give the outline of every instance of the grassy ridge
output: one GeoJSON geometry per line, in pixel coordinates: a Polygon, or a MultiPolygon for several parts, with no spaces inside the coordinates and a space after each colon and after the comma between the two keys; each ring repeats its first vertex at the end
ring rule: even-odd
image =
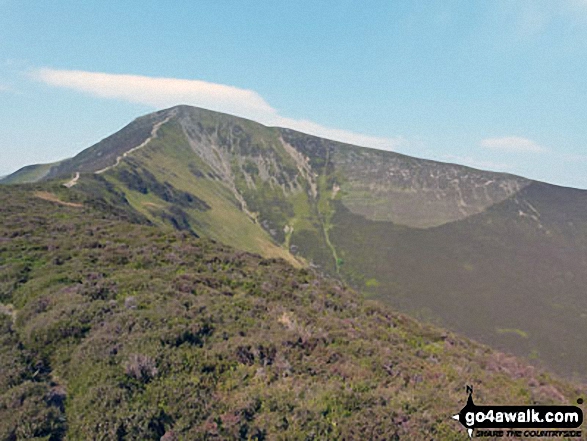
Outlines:
{"type": "Polygon", "coordinates": [[[263,228],[253,222],[241,209],[233,194],[216,178],[212,177],[213,170],[192,152],[183,133],[177,124],[170,123],[161,127],[158,138],[154,140],[145,148],[135,153],[132,158],[124,161],[117,167],[106,173],[104,177],[126,193],[132,206],[155,223],[162,226],[170,223],[170,219],[182,225],[198,234],[230,244],[242,250],[259,253],[269,257],[278,257],[286,259],[296,265],[300,264],[287,251],[277,245],[263,228]],[[209,208],[203,210],[199,207],[180,207],[182,212],[169,213],[177,205],[175,201],[156,191],[154,187],[166,184],[180,192],[185,192],[204,202],[209,208]],[[150,186],[141,190],[131,187],[127,177],[134,173],[151,174],[150,186]]]}

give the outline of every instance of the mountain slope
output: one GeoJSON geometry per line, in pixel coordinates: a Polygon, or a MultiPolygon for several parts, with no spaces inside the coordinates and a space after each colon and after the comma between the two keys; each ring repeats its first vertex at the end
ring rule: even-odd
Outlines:
{"type": "Polygon", "coordinates": [[[584,291],[587,281],[587,255],[586,251],[587,212],[572,212],[573,207],[578,211],[584,211],[587,206],[587,194],[577,191],[570,208],[564,199],[571,191],[533,182],[514,197],[496,205],[486,212],[461,221],[430,229],[409,229],[364,219],[340,207],[334,219],[334,242],[351,270],[347,273],[349,277],[360,274],[355,281],[378,298],[384,298],[402,310],[409,310],[423,318],[433,319],[465,334],[503,349],[516,349],[518,353],[542,361],[568,375],[584,376],[583,364],[586,360],[584,336],[587,331],[587,298],[584,291]],[[357,250],[356,244],[360,239],[365,247],[357,250]],[[395,296],[388,295],[390,289],[396,289],[395,296]]]}
{"type": "Polygon", "coordinates": [[[60,163],[50,163],[48,164],[39,164],[26,166],[7,176],[0,178],[0,184],[17,184],[38,182],[47,176],[53,167],[57,166],[60,163]]]}
{"type": "MultiPolygon", "coordinates": [[[[463,439],[467,434],[451,417],[465,402],[464,384],[474,384],[478,401],[494,404],[551,403],[571,404],[587,393],[586,389],[552,377],[503,354],[439,329],[418,323],[379,304],[365,300],[335,280],[308,269],[296,269],[284,262],[244,253],[186,232],[166,232],[133,213],[114,188],[89,196],[90,181],[68,189],[54,183],[0,188],[0,204],[3,208],[0,232],[0,439],[130,439],[155,440],[230,439],[463,439]]],[[[108,187],[98,176],[94,192],[108,187]]]]}
{"type": "Polygon", "coordinates": [[[586,378],[582,367],[587,361],[587,352],[580,336],[587,334],[587,298],[584,293],[587,255],[587,192],[553,186],[506,174],[483,171],[338,143],[286,129],[264,127],[249,120],[181,105],[140,118],[121,131],[50,170],[46,177],[68,179],[82,171],[77,188],[96,188],[106,184],[125,197],[131,207],[154,224],[164,228],[184,230],[266,256],[282,257],[299,266],[310,264],[339,277],[366,293],[405,311],[545,365],[565,375],[586,378]],[[99,173],[100,183],[87,173],[99,173]]]}

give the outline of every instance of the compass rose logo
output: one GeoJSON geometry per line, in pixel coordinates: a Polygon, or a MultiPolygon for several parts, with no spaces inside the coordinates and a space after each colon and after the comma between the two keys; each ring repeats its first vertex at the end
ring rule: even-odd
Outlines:
{"type": "MultiPolygon", "coordinates": [[[[477,406],[473,401],[473,386],[467,386],[468,399],[466,405],[456,414],[451,417],[460,422],[466,429],[471,439],[475,429],[503,429],[492,432],[486,430],[481,433],[489,433],[489,436],[497,436],[502,437],[504,433],[508,436],[540,437],[549,436],[561,436],[572,437],[581,436],[581,431],[568,430],[579,428],[583,421],[583,412],[579,407],[568,405],[485,405],[477,406]],[[518,430],[520,429],[548,429],[546,430],[518,430]]],[[[583,400],[579,399],[576,404],[582,404],[583,400]]]]}
{"type": "Polygon", "coordinates": [[[468,395],[467,404],[462,408],[460,412],[452,416],[452,418],[460,422],[467,430],[470,439],[472,436],[474,429],[471,425],[471,428],[467,423],[467,418],[466,420],[467,413],[474,412],[476,407],[474,404],[472,396],[473,390],[472,386],[467,385],[466,387],[468,395]]]}

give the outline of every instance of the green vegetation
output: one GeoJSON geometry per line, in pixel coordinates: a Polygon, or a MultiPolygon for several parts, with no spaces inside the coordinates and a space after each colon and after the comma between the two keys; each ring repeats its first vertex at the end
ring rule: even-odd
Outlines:
{"type": "Polygon", "coordinates": [[[522,330],[518,329],[497,328],[496,330],[498,334],[512,334],[517,335],[522,338],[528,338],[528,333],[522,330]]]}
{"type": "MultiPolygon", "coordinates": [[[[378,299],[399,310],[532,360],[536,366],[545,366],[569,378],[586,380],[587,355],[583,336],[587,334],[587,262],[587,192],[548,185],[505,174],[493,173],[335,142],[286,129],[269,128],[245,119],[185,106],[179,106],[139,118],[120,131],[72,158],[52,167],[43,179],[54,177],[69,180],[78,170],[82,174],[71,196],[98,208],[108,203],[123,215],[158,227],[167,232],[180,230],[270,258],[282,258],[298,267],[307,266],[345,281],[368,297],[378,299]],[[495,331],[522,329],[527,337],[518,333],[495,331]],[[97,177],[92,173],[110,167],[97,177]],[[149,138],[147,145],[133,151],[149,138]]],[[[41,179],[34,165],[30,176],[41,179]]]]}
{"type": "Polygon", "coordinates": [[[372,278],[365,281],[365,286],[368,288],[375,288],[380,286],[380,283],[374,278],[372,278]]]}
{"type": "Polygon", "coordinates": [[[3,216],[0,225],[0,439],[90,440],[297,439],[463,439],[462,427],[448,417],[464,404],[464,384],[476,384],[477,401],[495,404],[572,402],[587,391],[524,365],[520,361],[431,326],[422,325],[379,304],[362,299],[338,281],[324,277],[308,269],[297,269],[283,261],[238,251],[207,239],[198,239],[188,232],[165,231],[134,211],[114,189],[107,192],[103,178],[92,178],[69,190],[53,184],[1,188],[0,195],[3,216]],[[38,195],[52,195],[52,201],[38,195]]]}
{"type": "Polygon", "coordinates": [[[196,235],[202,235],[234,246],[240,249],[261,254],[267,257],[281,257],[299,266],[300,262],[277,244],[261,225],[254,223],[243,211],[233,192],[228,188],[215,171],[192,151],[183,132],[178,124],[170,122],[161,127],[157,137],[144,148],[135,152],[132,156],[121,161],[120,165],[110,170],[103,175],[107,180],[126,194],[131,206],[156,225],[189,231],[196,235]],[[182,204],[180,198],[192,200],[182,204]]]}

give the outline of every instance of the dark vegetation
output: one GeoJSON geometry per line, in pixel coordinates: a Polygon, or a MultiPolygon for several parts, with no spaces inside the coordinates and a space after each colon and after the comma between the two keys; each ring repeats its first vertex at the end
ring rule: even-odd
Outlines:
{"type": "Polygon", "coordinates": [[[464,439],[464,431],[449,417],[464,404],[464,384],[475,384],[477,401],[494,404],[569,403],[586,394],[586,390],[554,378],[505,355],[436,328],[420,324],[377,303],[364,300],[340,283],[307,269],[295,269],[284,262],[246,253],[182,232],[165,233],[131,211],[115,189],[100,193],[87,178],[83,187],[66,190],[56,185],[1,187],[0,194],[0,439],[88,440],[311,439],[464,439]],[[83,206],[67,206],[36,197],[37,190],[52,193],[58,200],[83,206]]]}
{"type": "Polygon", "coordinates": [[[139,145],[150,136],[153,125],[165,118],[164,112],[157,112],[136,119],[119,131],[108,137],[91,147],[83,151],[74,157],[66,160],[51,168],[47,176],[48,179],[70,175],[72,175],[76,172],[88,173],[101,170],[116,163],[117,157],[122,155],[127,151],[139,145]]]}
{"type": "Polygon", "coordinates": [[[312,168],[316,170],[322,170],[333,165],[328,161],[335,148],[335,145],[340,144],[335,142],[314,136],[309,135],[289,129],[281,129],[281,133],[285,142],[286,142],[293,146],[298,151],[309,158],[312,168]]]}
{"type": "Polygon", "coordinates": [[[381,221],[372,221],[351,212],[337,200],[331,239],[345,263],[341,269],[344,278],[355,286],[401,310],[450,328],[502,350],[510,350],[569,377],[585,380],[587,357],[585,338],[587,334],[587,297],[584,292],[587,281],[587,192],[576,191],[570,204],[565,199],[571,190],[533,182],[515,197],[492,207],[485,212],[460,221],[428,229],[414,229],[381,221]],[[536,209],[540,216],[519,215],[520,211],[532,213],[527,204],[536,209]]]}
{"type": "Polygon", "coordinates": [[[76,185],[76,191],[66,191],[56,183],[50,186],[52,192],[64,197],[69,201],[82,204],[99,212],[106,212],[119,219],[128,221],[133,223],[152,224],[149,220],[136,211],[130,204],[124,192],[108,181],[100,175],[94,174],[86,174],[76,185]]]}
{"type": "Polygon", "coordinates": [[[116,168],[113,172],[117,179],[125,185],[128,189],[136,191],[145,195],[151,193],[164,201],[179,207],[186,208],[192,208],[201,211],[209,210],[210,206],[204,201],[196,196],[186,191],[180,191],[168,182],[159,182],[155,176],[148,170],[142,167],[132,160],[126,161],[127,167],[116,168]]]}

